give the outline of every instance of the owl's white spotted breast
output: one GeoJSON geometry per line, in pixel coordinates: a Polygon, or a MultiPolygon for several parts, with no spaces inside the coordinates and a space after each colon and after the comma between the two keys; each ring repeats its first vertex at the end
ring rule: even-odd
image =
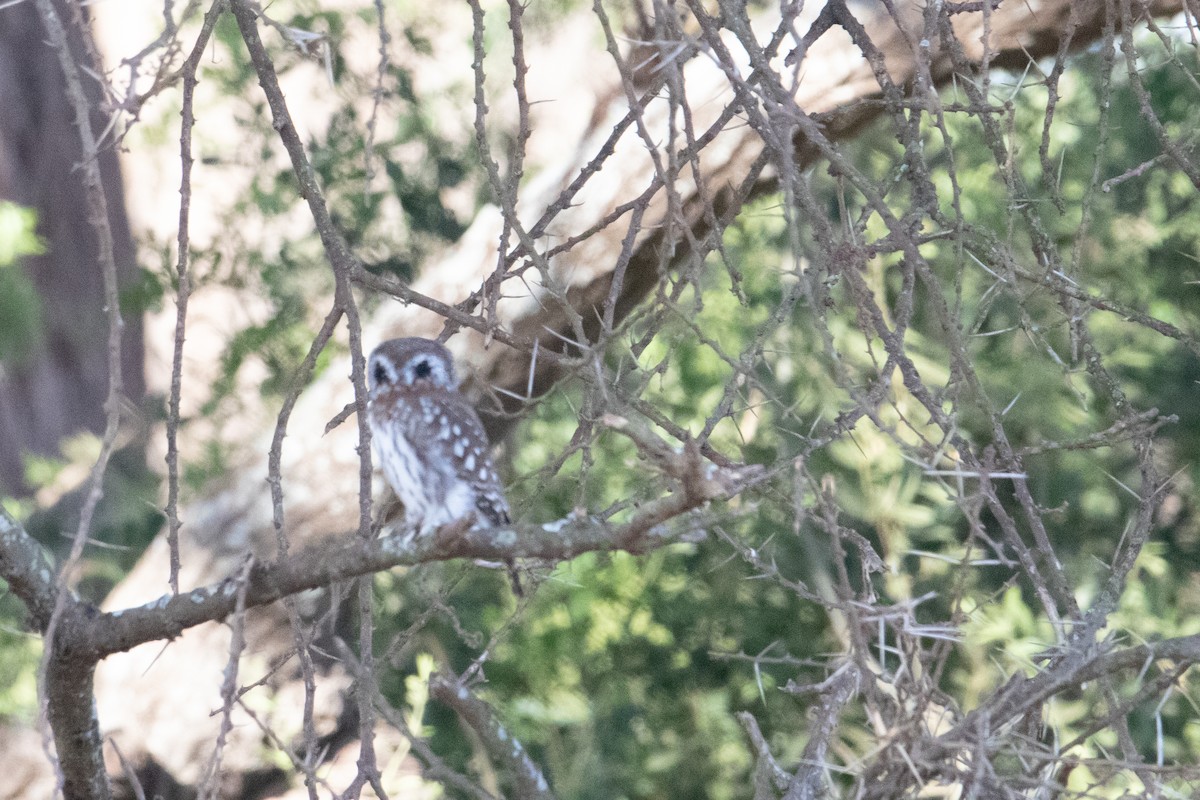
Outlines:
{"type": "Polygon", "coordinates": [[[509,522],[507,504],[489,455],[486,435],[474,410],[460,394],[435,386],[412,387],[399,385],[380,388],[370,402],[369,419],[377,451],[385,476],[403,503],[410,518],[420,520],[422,532],[427,532],[475,512],[479,524],[498,525],[509,522]]]}

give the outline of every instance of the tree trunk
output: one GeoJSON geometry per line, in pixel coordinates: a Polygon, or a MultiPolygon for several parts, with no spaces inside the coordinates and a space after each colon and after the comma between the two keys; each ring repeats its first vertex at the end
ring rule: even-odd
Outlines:
{"type": "MultiPolygon", "coordinates": [[[[0,11],[0,142],[0,198],[37,210],[37,233],[45,242],[45,254],[25,257],[18,266],[34,284],[41,306],[41,327],[30,335],[31,346],[10,363],[0,364],[0,495],[28,492],[23,471],[23,455],[58,456],[61,440],[83,430],[101,434],[105,425],[104,406],[108,390],[106,346],[107,322],[103,306],[104,292],[96,238],[88,223],[81,170],[76,169],[83,155],[66,94],[65,81],[32,3],[19,3],[0,11]]],[[[119,283],[125,289],[135,284],[138,274],[124,203],[124,193],[117,156],[110,146],[101,153],[100,166],[109,205],[119,283]]],[[[122,355],[124,384],[127,397],[137,403],[143,394],[141,310],[126,315],[122,355]]],[[[79,64],[96,71],[82,42],[75,36],[70,44],[79,64]]],[[[103,108],[99,83],[89,79],[85,84],[94,108],[103,108]]],[[[108,121],[97,112],[93,121],[97,130],[104,130],[108,121]]]]}

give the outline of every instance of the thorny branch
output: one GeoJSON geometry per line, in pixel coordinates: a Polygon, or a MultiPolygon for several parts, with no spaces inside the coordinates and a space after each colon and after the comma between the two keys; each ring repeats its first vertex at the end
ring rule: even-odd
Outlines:
{"type": "Polygon", "coordinates": [[[535,763],[522,745],[503,725],[497,718],[492,708],[471,691],[470,687],[459,676],[438,674],[431,677],[429,684],[431,696],[454,710],[481,738],[489,754],[495,759],[506,765],[512,777],[515,788],[515,796],[532,800],[553,800],[556,796],[551,790],[541,768],[535,763]]]}
{"type": "Polygon", "coordinates": [[[98,243],[97,254],[104,287],[103,306],[108,320],[107,361],[109,387],[105,403],[105,428],[100,451],[89,477],[88,488],[70,550],[54,589],[57,595],[51,615],[43,631],[46,642],[38,692],[45,738],[53,736],[62,790],[69,800],[79,797],[104,798],[109,794],[101,758],[99,724],[92,711],[94,664],[78,669],[70,668],[61,654],[73,645],[69,638],[59,639],[60,632],[77,624],[80,607],[72,592],[85,547],[91,535],[96,510],[104,493],[104,480],[119,434],[123,396],[122,361],[122,316],[110,216],[99,164],[100,142],[92,127],[94,109],[84,88],[72,41],[89,54],[90,32],[79,6],[70,6],[69,35],[52,0],[37,0],[38,11],[61,69],[81,148],[83,181],[87,202],[87,221],[98,243]]]}

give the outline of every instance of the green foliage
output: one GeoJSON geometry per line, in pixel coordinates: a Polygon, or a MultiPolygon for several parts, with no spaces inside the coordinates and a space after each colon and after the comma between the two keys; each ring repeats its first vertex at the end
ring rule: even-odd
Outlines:
{"type": "Polygon", "coordinates": [[[32,280],[16,263],[24,256],[42,254],[46,248],[36,233],[36,212],[7,201],[0,201],[0,364],[17,365],[27,356],[38,341],[41,329],[41,303],[32,280]]]}
{"type": "Polygon", "coordinates": [[[36,718],[38,708],[36,678],[41,652],[41,640],[38,636],[11,627],[9,620],[19,620],[21,616],[20,604],[10,595],[5,593],[0,599],[0,639],[0,715],[0,723],[31,724],[36,718]]]}
{"type": "MultiPolygon", "coordinates": [[[[0,580],[0,724],[29,725],[36,719],[38,711],[37,692],[37,672],[42,652],[42,641],[39,635],[24,630],[26,610],[19,600],[9,592],[6,584],[0,580]]],[[[31,504],[0,497],[4,510],[19,520],[25,520],[31,511],[31,504]]]]}
{"type": "MultiPolygon", "coordinates": [[[[459,582],[447,597],[465,631],[500,636],[487,667],[488,696],[549,772],[561,796],[575,798],[749,797],[754,764],[733,712],[752,709],[782,762],[799,757],[804,738],[803,704],[778,691],[788,678],[821,680],[820,655],[836,647],[826,612],[742,561],[727,540],[757,549],[785,577],[817,591],[835,580],[837,551],[822,527],[796,519],[795,506],[814,502],[800,468],[835,485],[843,525],[863,533],[890,568],[875,587],[889,603],[925,598],[918,620],[959,619],[964,640],[947,660],[944,683],[966,709],[1015,673],[1031,674],[1056,635],[1028,587],[996,563],[963,566],[984,558],[956,502],[958,478],[932,478],[896,445],[933,428],[898,378],[877,425],[867,420],[751,496],[682,524],[697,528],[689,541],[643,557],[586,555],[555,569],[514,627],[496,607],[504,593],[500,578],[459,582]]],[[[946,139],[933,127],[924,133],[944,217],[954,218],[951,166],[965,235],[960,241],[932,239],[921,252],[949,290],[942,299],[921,293],[906,348],[927,387],[946,392],[964,438],[982,445],[994,440],[987,412],[1002,409],[1008,441],[1029,448],[1026,481],[1039,505],[1054,509],[1049,537],[1084,606],[1100,590],[1113,549],[1137,504],[1125,487],[1139,484],[1132,446],[1119,440],[1100,448],[1045,447],[1083,439],[1110,426],[1114,413],[1072,349],[1077,342],[1052,297],[995,288],[994,243],[1027,253],[1034,233],[1021,221],[971,118],[949,116],[946,139]],[[959,304],[980,384],[976,393],[955,375],[936,311],[939,302],[959,304]]],[[[771,319],[804,268],[792,256],[778,196],[750,208],[725,235],[727,261],[713,257],[699,285],[685,287],[676,306],[646,309],[609,348],[609,368],[628,390],[734,459],[776,465],[799,453],[812,432],[853,405],[852,387],[866,386],[882,362],[882,348],[847,314],[846,282],[831,277],[833,311],[797,304],[784,320],[771,319]],[[714,426],[707,420],[724,406],[732,410],[714,426]]],[[[1043,172],[1037,155],[1047,95],[1038,85],[1026,85],[1012,97],[1018,170],[1040,200],[1036,216],[1081,286],[1189,330],[1200,329],[1200,213],[1194,188],[1170,169],[1153,170],[1098,192],[1092,175],[1116,176],[1150,156],[1132,89],[1117,79],[1106,131],[1092,124],[1101,105],[1098,54],[1082,55],[1060,97],[1049,142],[1050,175],[1043,172]]],[[[1187,588],[1200,544],[1195,507],[1186,490],[1197,481],[1196,358],[1175,343],[1116,314],[1092,313],[1085,322],[1123,394],[1138,406],[1177,412],[1182,422],[1165,431],[1169,461],[1183,465],[1155,540],[1144,552],[1108,628],[1136,640],[1196,633],[1200,595],[1187,588]]],[[[514,437],[512,498],[524,516],[550,520],[577,508],[617,515],[656,493],[628,441],[604,432],[564,457],[592,400],[576,385],[556,391],[514,437]]],[[[1154,759],[1160,722],[1167,758],[1186,764],[1200,758],[1188,682],[1157,714],[1151,703],[1135,711],[1132,735],[1144,758],[1154,759]]],[[[867,237],[885,235],[881,221],[835,179],[816,174],[812,184],[840,225],[861,225],[867,237]]],[[[885,177],[902,153],[885,121],[845,150],[849,160],[885,177]]],[[[1180,83],[1155,90],[1170,129],[1193,125],[1194,105],[1171,100],[1193,90],[1169,64],[1147,67],[1146,81],[1180,83]]],[[[1081,734],[1100,698],[1094,686],[1056,699],[1052,723],[1064,739],[1081,734]]],[[[865,262],[865,280],[894,298],[904,277],[901,258],[885,253],[865,262]]],[[[430,716],[438,751],[468,756],[450,718],[430,716]]],[[[448,628],[450,664],[461,669],[479,651],[448,628]]],[[[1104,732],[1084,742],[1079,755],[1103,760],[1113,743],[1104,732]]],[[[1100,778],[1094,767],[1080,767],[1070,786],[1100,778]]],[[[901,183],[890,200],[901,212],[912,199],[901,183]]],[[[1104,797],[1122,789],[1119,775],[1104,782],[1104,797]]]]}
{"type": "Polygon", "coordinates": [[[45,245],[36,234],[36,212],[8,201],[0,201],[0,267],[10,266],[23,256],[45,253],[45,245]]]}

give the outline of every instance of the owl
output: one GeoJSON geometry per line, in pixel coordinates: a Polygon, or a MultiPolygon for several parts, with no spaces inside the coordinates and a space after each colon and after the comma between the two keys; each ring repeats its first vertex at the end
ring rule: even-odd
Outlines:
{"type": "Polygon", "coordinates": [[[459,392],[451,353],[441,344],[428,339],[411,337],[388,340],[377,346],[368,360],[369,405],[368,419],[375,448],[386,479],[404,505],[408,521],[417,522],[419,535],[428,535],[441,526],[474,514],[476,526],[495,527],[510,523],[509,509],[488,451],[488,441],[475,409],[459,392]]]}

